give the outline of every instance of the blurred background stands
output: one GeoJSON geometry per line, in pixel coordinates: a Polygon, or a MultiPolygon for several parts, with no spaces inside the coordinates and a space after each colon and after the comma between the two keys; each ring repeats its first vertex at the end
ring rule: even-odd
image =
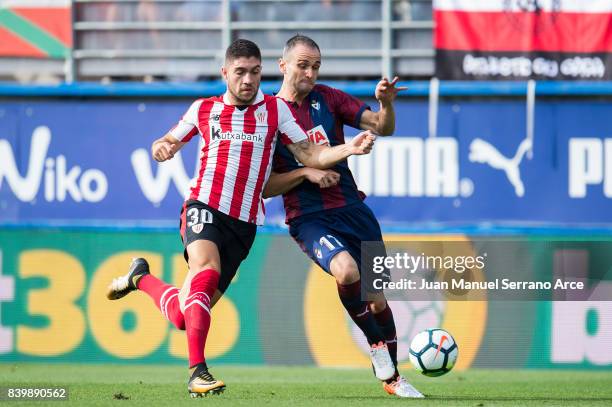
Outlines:
{"type": "MultiPolygon", "coordinates": [[[[269,79],[279,79],[276,63],[286,39],[298,32],[313,37],[321,46],[324,58],[321,76],[336,79],[367,79],[390,73],[398,74],[407,79],[424,79],[430,77],[434,71],[431,0],[138,0],[73,0],[72,5],[73,46],[65,62],[56,59],[50,73],[66,81],[133,80],[187,80],[218,79],[224,50],[232,40],[241,37],[255,41],[262,50],[264,58],[264,75],[269,79]]],[[[35,70],[48,61],[34,60],[35,70]]]]}

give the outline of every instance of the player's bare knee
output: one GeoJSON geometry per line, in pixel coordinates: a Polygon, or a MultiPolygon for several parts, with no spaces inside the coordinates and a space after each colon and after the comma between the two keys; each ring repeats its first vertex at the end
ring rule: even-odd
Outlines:
{"type": "Polygon", "coordinates": [[[337,282],[342,285],[346,285],[351,284],[359,280],[359,276],[358,275],[356,279],[353,275],[349,274],[343,274],[341,273],[334,276],[335,277],[337,282]]]}
{"type": "Polygon", "coordinates": [[[370,302],[369,305],[370,309],[372,313],[377,314],[383,311],[384,311],[387,306],[387,302],[384,298],[382,299],[378,299],[370,302]]]}
{"type": "Polygon", "coordinates": [[[216,244],[209,241],[200,240],[190,244],[187,248],[188,256],[188,263],[191,275],[193,275],[207,269],[212,269],[220,271],[220,262],[218,250],[216,244]]]}
{"type": "Polygon", "coordinates": [[[213,269],[220,272],[218,262],[213,261],[209,259],[203,258],[197,258],[193,259],[189,258],[189,264],[190,274],[194,275],[204,270],[213,269]]]}
{"type": "Polygon", "coordinates": [[[331,273],[335,277],[337,282],[342,285],[352,284],[360,279],[359,271],[355,260],[346,252],[339,252],[332,260],[330,265],[331,273]]]}

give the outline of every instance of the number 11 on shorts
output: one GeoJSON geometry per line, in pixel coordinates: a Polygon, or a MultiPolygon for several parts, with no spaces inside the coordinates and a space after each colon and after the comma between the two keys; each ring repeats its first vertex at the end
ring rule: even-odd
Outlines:
{"type": "Polygon", "coordinates": [[[323,245],[326,246],[329,250],[333,250],[337,247],[344,247],[343,246],[334,236],[330,235],[325,235],[327,236],[322,236],[319,241],[319,244],[323,246],[323,245]],[[333,245],[330,240],[333,240],[336,244],[338,246],[333,245]]]}

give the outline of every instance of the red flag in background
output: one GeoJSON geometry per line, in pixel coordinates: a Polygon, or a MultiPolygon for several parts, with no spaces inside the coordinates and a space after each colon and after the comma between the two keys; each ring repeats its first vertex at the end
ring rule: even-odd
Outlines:
{"type": "Polygon", "coordinates": [[[434,17],[436,25],[434,37],[436,52],[436,76],[442,79],[551,79],[612,80],[612,0],[434,0],[434,17]]]}

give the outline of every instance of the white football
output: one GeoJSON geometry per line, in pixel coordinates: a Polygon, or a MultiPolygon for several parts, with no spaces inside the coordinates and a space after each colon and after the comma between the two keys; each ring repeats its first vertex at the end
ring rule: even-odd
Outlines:
{"type": "Polygon", "coordinates": [[[458,355],[458,347],[452,335],[443,329],[436,328],[432,329],[427,329],[417,334],[412,340],[409,351],[409,358],[414,367],[424,375],[432,377],[440,376],[449,372],[455,365],[458,355]]]}

